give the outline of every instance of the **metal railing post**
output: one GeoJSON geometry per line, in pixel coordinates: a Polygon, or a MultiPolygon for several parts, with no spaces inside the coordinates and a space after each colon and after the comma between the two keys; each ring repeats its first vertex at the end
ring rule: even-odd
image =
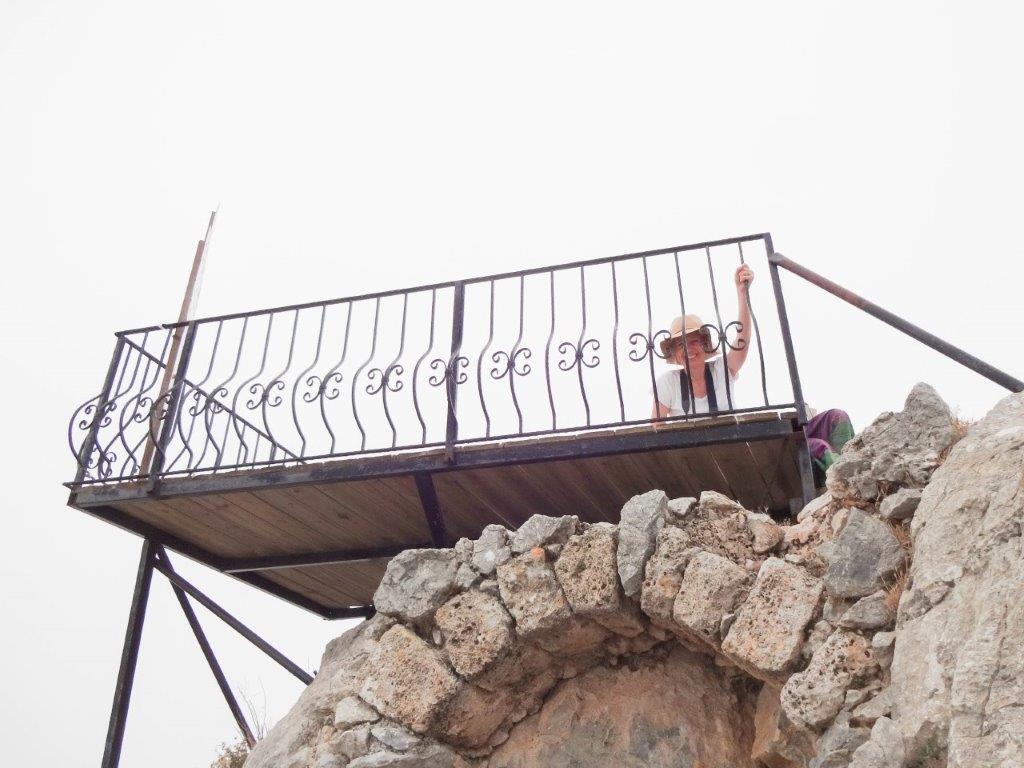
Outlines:
{"type": "Polygon", "coordinates": [[[154,545],[147,539],[143,543],[118,674],[102,761],[101,768],[118,768],[138,656],[154,565],[154,545]]]}
{"type": "MultiPolygon", "coordinates": [[[[89,457],[92,451],[92,445],[96,443],[101,424],[103,412],[108,404],[113,383],[125,344],[124,336],[118,335],[117,339],[101,393],[97,403],[94,418],[90,426],[85,440],[79,450],[79,466],[75,479],[76,484],[84,480],[87,472],[89,457]]],[[[97,480],[100,475],[103,456],[97,457],[97,480]]]]}
{"type": "Polygon", "coordinates": [[[446,381],[448,404],[445,445],[445,453],[448,463],[454,463],[454,446],[458,439],[457,399],[458,359],[460,355],[463,336],[463,330],[465,303],[465,283],[460,281],[454,285],[453,317],[451,345],[451,351],[446,381]]]}
{"type": "Polygon", "coordinates": [[[765,233],[765,241],[771,278],[780,322],[787,362],[789,369],[795,405],[800,425],[806,424],[808,420],[807,412],[796,362],[790,326],[777,265],[772,260],[774,249],[771,234],[765,233]]]}
{"type": "MultiPolygon", "coordinates": [[[[197,323],[189,322],[177,365],[172,386],[168,394],[168,400],[159,435],[148,471],[150,482],[150,493],[156,493],[159,487],[161,473],[166,457],[166,452],[172,438],[183,391],[185,379],[197,330],[197,323]]],[[[153,409],[157,408],[158,404],[154,402],[153,409]]]]}

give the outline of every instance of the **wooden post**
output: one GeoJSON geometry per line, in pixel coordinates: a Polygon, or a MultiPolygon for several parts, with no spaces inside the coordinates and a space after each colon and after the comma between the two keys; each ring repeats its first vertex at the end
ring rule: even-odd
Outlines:
{"type": "Polygon", "coordinates": [[[197,289],[202,271],[203,261],[210,239],[217,211],[211,211],[205,237],[198,242],[178,318],[178,324],[173,330],[170,348],[159,391],[153,405],[149,420],[150,438],[146,443],[139,473],[144,475],[149,473],[159,432],[159,423],[167,407],[161,403],[169,393],[174,375],[176,364],[185,330],[184,323],[192,319],[197,303],[197,289]]]}

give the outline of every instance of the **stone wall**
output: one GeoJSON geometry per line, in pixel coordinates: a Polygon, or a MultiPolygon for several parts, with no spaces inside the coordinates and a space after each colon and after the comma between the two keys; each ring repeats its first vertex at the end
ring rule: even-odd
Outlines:
{"type": "Polygon", "coordinates": [[[957,434],[950,411],[929,386],[916,386],[901,413],[883,415],[850,443],[828,476],[829,490],[785,526],[711,491],[696,499],[670,499],[656,490],[627,502],[617,525],[581,523],[575,516],[530,518],[517,532],[494,526],[448,550],[408,550],[392,560],[374,598],[379,614],[331,643],[315,679],[292,710],[252,752],[246,768],[621,766],[901,767],[948,759],[950,765],[1020,765],[1024,694],[1021,690],[1021,529],[1024,398],[1008,398],[949,453],[957,434]],[[975,649],[970,659],[958,658],[958,645],[975,649]]]}

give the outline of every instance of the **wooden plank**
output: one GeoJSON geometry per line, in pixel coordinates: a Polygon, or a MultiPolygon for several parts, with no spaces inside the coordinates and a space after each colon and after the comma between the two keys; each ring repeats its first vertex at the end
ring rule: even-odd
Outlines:
{"type": "Polygon", "coordinates": [[[795,468],[794,460],[785,454],[792,454],[792,446],[787,440],[773,440],[769,441],[756,441],[746,444],[753,458],[761,466],[762,476],[770,491],[763,503],[770,511],[779,510],[788,510],[789,497],[800,495],[800,485],[787,487],[782,465],[788,462],[795,468]]]}
{"type": "Polygon", "coordinates": [[[387,543],[417,543],[430,541],[430,533],[425,520],[422,507],[412,479],[408,477],[391,477],[379,479],[323,484],[317,486],[320,491],[362,519],[371,532],[379,532],[383,526],[387,543]]]}
{"type": "Polygon", "coordinates": [[[244,531],[248,531],[256,547],[260,550],[257,554],[279,554],[300,552],[319,545],[318,533],[302,522],[272,506],[263,502],[253,494],[210,494],[212,495],[188,497],[185,501],[206,508],[209,514],[224,517],[244,531]]]}
{"type": "Polygon", "coordinates": [[[749,510],[756,510],[767,492],[767,487],[761,475],[761,468],[755,460],[744,442],[723,445],[711,446],[711,453],[726,477],[734,493],[734,499],[749,510]]]}
{"type": "Polygon", "coordinates": [[[219,520],[205,520],[193,513],[185,512],[157,499],[151,499],[147,501],[119,502],[115,505],[117,509],[160,530],[197,545],[217,555],[226,556],[246,556],[252,554],[252,545],[247,541],[243,531],[231,530],[229,525],[219,520]]]}

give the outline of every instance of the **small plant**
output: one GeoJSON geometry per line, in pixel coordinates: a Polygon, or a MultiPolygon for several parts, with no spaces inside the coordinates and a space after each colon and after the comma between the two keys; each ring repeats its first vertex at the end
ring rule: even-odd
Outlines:
{"type": "Polygon", "coordinates": [[[966,435],[970,428],[975,422],[971,420],[963,418],[958,413],[953,416],[952,421],[954,436],[953,441],[939,454],[939,464],[944,463],[949,454],[955,445],[966,435]]]}
{"type": "Polygon", "coordinates": [[[938,736],[933,735],[917,752],[910,760],[907,764],[907,768],[946,768],[947,763],[947,759],[945,747],[939,741],[938,736]]]}
{"type": "Polygon", "coordinates": [[[885,605],[891,616],[895,615],[898,609],[899,603],[902,596],[907,587],[909,580],[909,569],[905,566],[898,570],[884,586],[885,592],[885,605]]]}
{"type": "MultiPolygon", "coordinates": [[[[244,734],[240,733],[233,741],[220,743],[218,755],[209,768],[242,768],[251,750],[250,746],[244,734]]],[[[266,705],[266,694],[261,685],[262,702],[258,707],[253,697],[244,690],[239,690],[239,695],[248,713],[248,722],[254,738],[258,741],[264,737],[268,731],[266,705]]]]}

